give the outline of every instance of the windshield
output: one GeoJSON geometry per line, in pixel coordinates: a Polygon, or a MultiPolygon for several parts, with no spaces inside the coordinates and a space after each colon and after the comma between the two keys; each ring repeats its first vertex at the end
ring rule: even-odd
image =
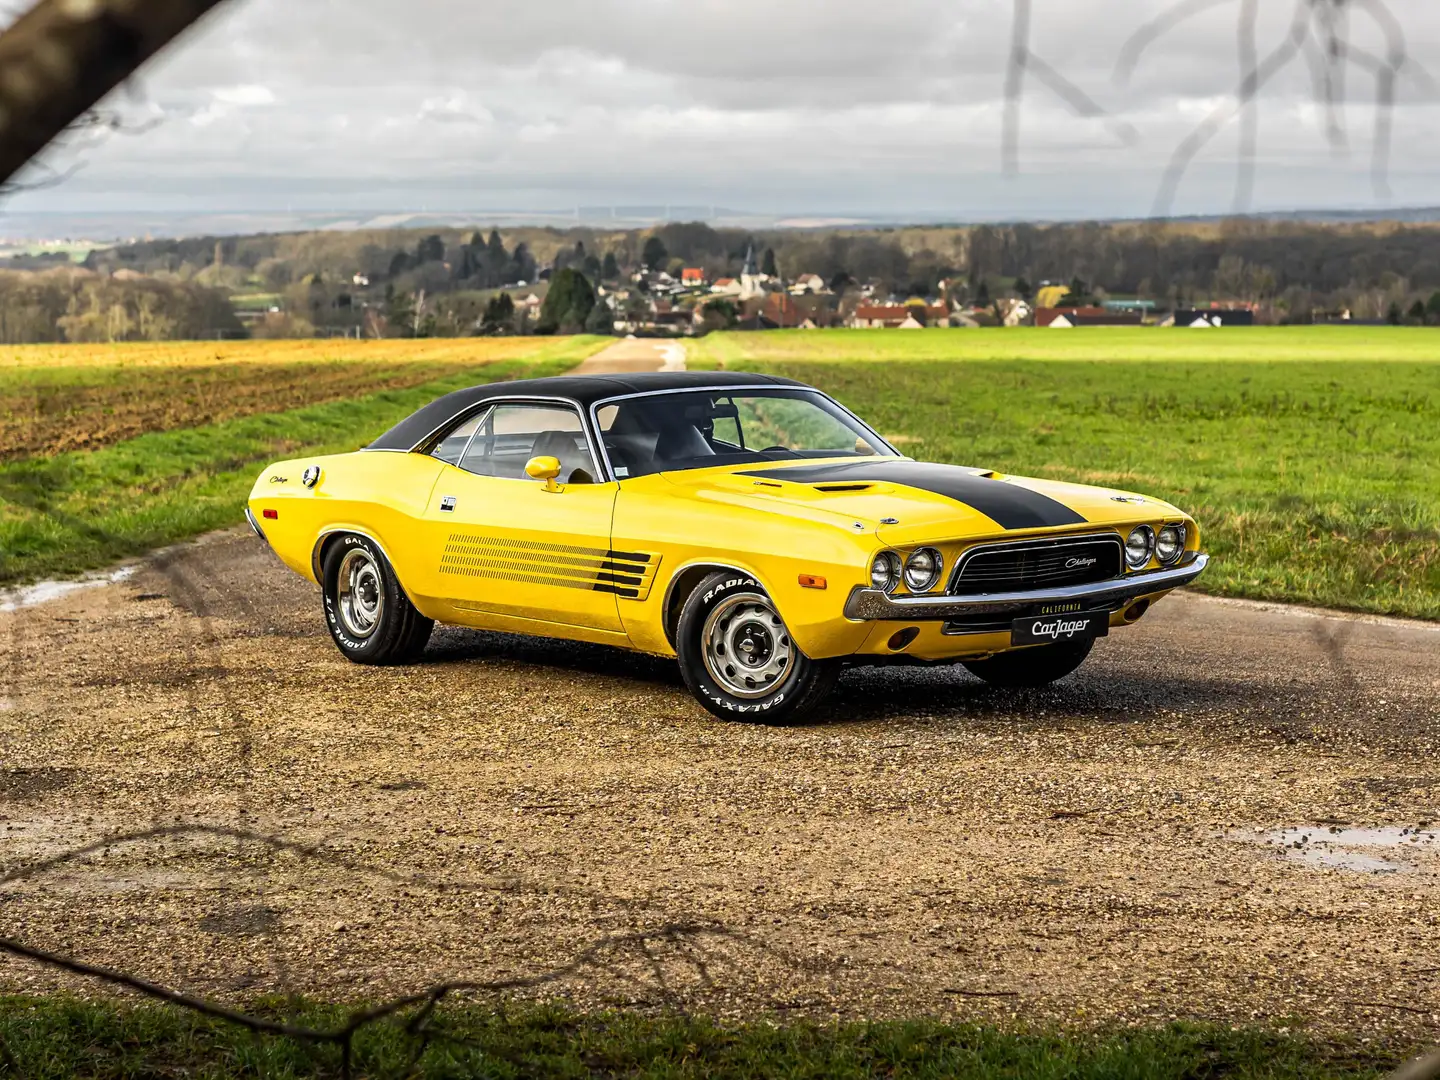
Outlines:
{"type": "Polygon", "coordinates": [[[663,472],[729,465],[829,457],[891,457],[898,456],[856,418],[816,391],[778,388],[773,390],[709,391],[645,395],[606,405],[597,411],[603,442],[617,479],[663,472]]]}

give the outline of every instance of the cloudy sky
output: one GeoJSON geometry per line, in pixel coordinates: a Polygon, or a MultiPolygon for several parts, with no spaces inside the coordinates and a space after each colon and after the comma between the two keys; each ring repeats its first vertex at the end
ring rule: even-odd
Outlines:
{"type": "MultiPolygon", "coordinates": [[[[1231,100],[1241,77],[1236,35],[1240,1],[1193,0],[1202,10],[1145,50],[1127,83],[1114,73],[1127,38],[1170,5],[1156,0],[1034,0],[1032,47],[1039,60],[1107,111],[1108,117],[1083,117],[1032,73],[1024,96],[1018,177],[1001,171],[1001,134],[1012,0],[508,0],[230,0],[111,102],[134,121],[159,120],[146,131],[51,155],[52,164],[85,163],[65,185],[13,198],[7,210],[549,210],[613,204],[710,205],[765,214],[960,220],[1145,215],[1155,206],[1166,164],[1187,134],[1231,100]]],[[[1440,4],[1419,0],[1312,0],[1348,9],[1343,148],[1331,144],[1315,89],[1322,66],[1302,53],[1281,64],[1260,100],[1261,140],[1254,209],[1440,205],[1440,94],[1425,65],[1440,79],[1440,4]],[[1369,176],[1377,83],[1370,62],[1391,47],[1377,18],[1387,9],[1404,29],[1408,62],[1399,77],[1388,197],[1377,193],[1369,176]]],[[[1176,213],[1227,212],[1234,203],[1238,136],[1233,121],[1199,152],[1170,205],[1176,213]]],[[[1292,27],[1293,0],[1261,0],[1260,55],[1280,47],[1292,27]]]]}

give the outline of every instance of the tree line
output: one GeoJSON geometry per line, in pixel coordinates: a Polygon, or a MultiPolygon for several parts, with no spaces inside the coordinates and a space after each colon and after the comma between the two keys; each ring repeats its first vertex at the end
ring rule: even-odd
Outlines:
{"type": "Polygon", "coordinates": [[[150,341],[243,335],[244,331],[224,293],[192,283],[163,281],[139,276],[108,276],[71,268],[32,272],[0,271],[0,343],[150,341]]]}
{"type": "Polygon", "coordinates": [[[1005,295],[1032,299],[1042,281],[1069,283],[1069,302],[1123,296],[1154,300],[1162,309],[1236,301],[1257,306],[1263,321],[1302,322],[1329,313],[1440,325],[1440,227],[1426,224],[1332,224],[1244,219],[1220,222],[1153,222],[750,231],[679,222],[643,230],[514,228],[327,232],[150,240],[91,252],[83,267],[7,275],[0,292],[0,341],[124,340],[162,336],[357,334],[453,335],[606,328],[607,312],[595,313],[594,295],[600,287],[639,289],[632,276],[698,266],[709,280],[736,276],[752,249],[762,272],[782,281],[816,273],[840,295],[868,285],[880,297],[944,297],[984,306],[1005,295]],[[543,311],[516,305],[544,278],[551,289],[565,271],[579,275],[543,311]],[[225,298],[262,293],[267,315],[240,325],[225,298]]]}

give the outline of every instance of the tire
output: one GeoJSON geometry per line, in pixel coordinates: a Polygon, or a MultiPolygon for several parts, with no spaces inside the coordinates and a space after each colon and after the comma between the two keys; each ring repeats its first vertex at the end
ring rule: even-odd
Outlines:
{"type": "Polygon", "coordinates": [[[1076,671],[1084,662],[1092,650],[1094,639],[1087,639],[1083,641],[1026,648],[997,655],[987,659],[962,663],[967,670],[991,685],[1008,688],[1036,688],[1049,685],[1076,671]]]}
{"type": "Polygon", "coordinates": [[[415,661],[421,656],[432,632],[434,621],[422,616],[411,603],[399,583],[392,566],[374,542],[360,535],[345,534],[328,547],[322,569],[322,584],[326,622],[333,640],[343,655],[353,663],[375,665],[402,664],[415,661]]]}
{"type": "Polygon", "coordinates": [[[677,626],[677,653],[684,682],[700,704],[718,718],[735,721],[779,723],[798,719],[812,710],[832,690],[839,673],[839,662],[811,660],[796,645],[762,586],[753,578],[735,571],[715,573],[703,580],[686,599],[677,626]]]}

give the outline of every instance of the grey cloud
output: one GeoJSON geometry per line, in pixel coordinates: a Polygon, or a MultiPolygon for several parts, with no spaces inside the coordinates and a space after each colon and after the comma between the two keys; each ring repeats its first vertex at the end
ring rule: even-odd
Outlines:
{"type": "MultiPolygon", "coordinates": [[[[1115,59],[1129,34],[1168,5],[1159,0],[1034,0],[1034,52],[1140,133],[1138,144],[1126,148],[1102,122],[1081,118],[1032,77],[1023,112],[1022,177],[1011,182],[998,175],[1002,86],[1010,32],[1009,0],[795,0],[563,0],[501,5],[445,0],[232,0],[145,74],[142,86],[168,121],[148,134],[86,150],[86,168],[70,185],[25,197],[29,206],[171,197],[222,207],[331,199],[348,206],[440,201],[480,208],[530,199],[535,207],[652,200],[796,212],[816,210],[965,217],[1143,213],[1177,141],[1238,85],[1234,4],[1208,12],[1154,42],[1125,86],[1111,80],[1115,59]]],[[[1259,206],[1374,203],[1367,176],[1373,78],[1350,73],[1352,154],[1337,157],[1325,143],[1309,70],[1298,60],[1264,91],[1259,206]]],[[[1428,136],[1440,115],[1414,79],[1403,85],[1393,160],[1397,202],[1432,202],[1440,155],[1428,136]]],[[[1181,210],[1228,210],[1237,140],[1230,129],[1209,145],[1179,193],[1181,210]]],[[[1418,0],[1392,0],[1413,56],[1440,66],[1440,8],[1418,0]]],[[[1261,36],[1274,43],[1286,32],[1288,7],[1265,4],[1261,36]]],[[[1355,10],[1356,40],[1373,51],[1385,41],[1355,10]]]]}

